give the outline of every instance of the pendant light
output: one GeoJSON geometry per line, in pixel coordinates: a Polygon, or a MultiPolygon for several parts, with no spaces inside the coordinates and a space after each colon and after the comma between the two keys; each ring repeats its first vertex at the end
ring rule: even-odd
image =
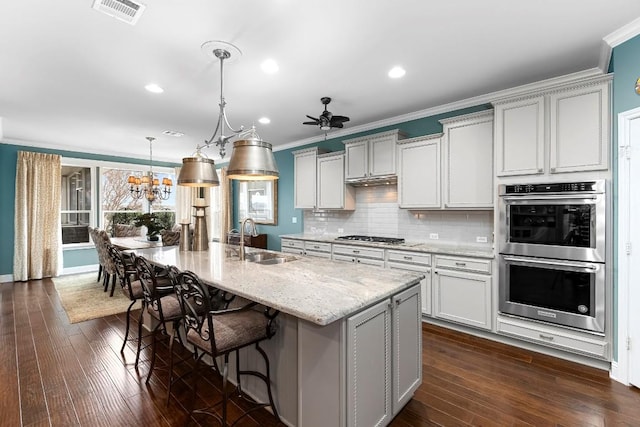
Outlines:
{"type": "Polygon", "coordinates": [[[235,45],[221,41],[208,41],[201,46],[201,50],[207,55],[218,59],[220,64],[220,96],[218,120],[215,130],[210,139],[205,141],[203,145],[196,147],[195,156],[183,158],[183,166],[178,181],[178,185],[197,186],[212,186],[219,185],[214,162],[202,155],[201,150],[212,145],[217,145],[221,158],[226,156],[226,145],[231,139],[245,133],[251,135],[246,139],[235,141],[233,150],[229,164],[228,177],[232,179],[255,180],[278,179],[278,170],[273,156],[271,144],[261,141],[254,128],[247,132],[241,127],[237,130],[232,128],[227,118],[225,109],[226,105],[223,90],[223,80],[224,62],[241,57],[241,52],[235,45]],[[225,136],[225,129],[229,130],[231,134],[225,136]]]}

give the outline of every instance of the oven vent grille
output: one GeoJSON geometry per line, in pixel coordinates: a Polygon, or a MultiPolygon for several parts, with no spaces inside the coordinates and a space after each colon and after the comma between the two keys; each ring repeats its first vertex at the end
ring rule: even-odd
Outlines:
{"type": "Polygon", "coordinates": [[[140,18],[146,7],[144,4],[131,0],[94,0],[93,9],[97,10],[105,14],[132,25],[135,25],[140,18]]]}

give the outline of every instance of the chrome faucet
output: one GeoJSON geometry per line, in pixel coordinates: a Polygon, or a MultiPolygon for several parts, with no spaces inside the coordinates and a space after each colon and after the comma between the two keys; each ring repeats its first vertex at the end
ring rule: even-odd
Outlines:
{"type": "Polygon", "coordinates": [[[241,261],[245,260],[244,237],[245,230],[247,221],[251,223],[251,236],[257,237],[258,233],[257,232],[256,225],[253,219],[248,217],[242,221],[241,225],[240,236],[240,240],[239,244],[240,246],[239,257],[241,261]]]}

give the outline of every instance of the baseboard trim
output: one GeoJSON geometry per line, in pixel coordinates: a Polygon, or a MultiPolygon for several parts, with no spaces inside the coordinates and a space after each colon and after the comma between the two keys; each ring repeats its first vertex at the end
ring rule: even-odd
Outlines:
{"type": "Polygon", "coordinates": [[[61,275],[67,275],[84,273],[93,272],[97,272],[99,268],[99,264],[96,264],[92,265],[88,265],[73,267],[64,268],[62,271],[61,275]]]}
{"type": "Polygon", "coordinates": [[[9,274],[5,275],[0,275],[0,284],[9,283],[13,282],[13,274],[9,274]]]}

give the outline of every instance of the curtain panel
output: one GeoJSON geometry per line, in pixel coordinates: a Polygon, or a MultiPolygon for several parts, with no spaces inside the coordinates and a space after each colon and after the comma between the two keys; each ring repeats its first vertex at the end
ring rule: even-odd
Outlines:
{"type": "Polygon", "coordinates": [[[15,187],[16,193],[14,226],[15,230],[14,251],[14,281],[22,281],[57,276],[62,259],[60,206],[61,202],[61,156],[52,154],[19,151],[18,155],[15,187]]]}

